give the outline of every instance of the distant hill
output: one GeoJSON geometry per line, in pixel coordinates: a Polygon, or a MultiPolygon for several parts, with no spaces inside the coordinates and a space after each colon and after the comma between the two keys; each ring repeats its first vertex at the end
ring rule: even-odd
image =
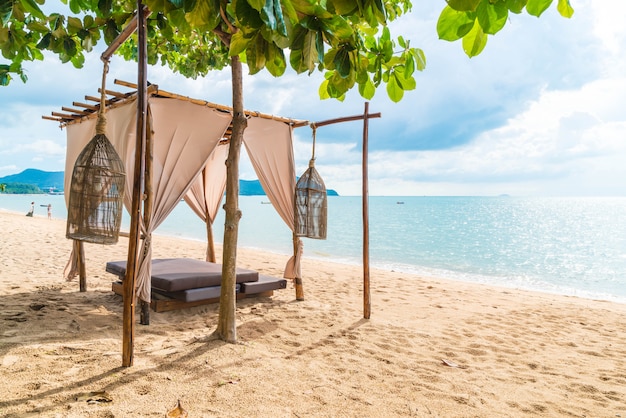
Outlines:
{"type": "MultiPolygon", "coordinates": [[[[6,193],[46,193],[51,190],[58,191],[62,191],[64,186],[64,172],[50,172],[34,169],[27,169],[20,173],[7,176],[0,178],[0,182],[7,185],[6,193]],[[24,191],[24,185],[36,186],[39,190],[32,187],[27,189],[29,191],[24,191]]],[[[245,196],[266,195],[260,184],[259,180],[240,180],[240,195],[245,196]]],[[[328,189],[326,193],[330,196],[338,196],[336,190],[328,189]]]]}
{"type": "Polygon", "coordinates": [[[64,172],[50,172],[34,169],[27,169],[20,173],[6,176],[0,178],[0,183],[6,184],[6,193],[13,191],[13,193],[48,193],[51,189],[54,191],[58,191],[63,190],[64,184],[64,172]],[[24,189],[23,185],[30,185],[30,188],[24,189]],[[36,188],[31,187],[36,185],[36,188]]]}

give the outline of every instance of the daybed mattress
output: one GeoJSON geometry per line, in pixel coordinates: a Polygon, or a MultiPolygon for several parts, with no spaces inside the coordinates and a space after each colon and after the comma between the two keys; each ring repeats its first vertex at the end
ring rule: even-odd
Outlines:
{"type": "MultiPolygon", "coordinates": [[[[217,287],[218,296],[219,298],[219,286],[221,285],[222,265],[194,259],[178,258],[171,259],[152,259],[152,279],[151,283],[153,288],[169,292],[174,292],[200,288],[217,287]]],[[[236,283],[251,282],[255,282],[259,280],[259,275],[256,271],[240,268],[236,268],[236,283]]],[[[124,278],[126,271],[126,261],[115,261],[106,263],[106,271],[124,278]]]]}

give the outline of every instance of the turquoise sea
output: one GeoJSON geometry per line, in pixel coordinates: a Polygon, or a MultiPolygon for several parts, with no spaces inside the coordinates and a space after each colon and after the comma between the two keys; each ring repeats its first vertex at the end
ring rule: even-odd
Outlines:
{"type": "MultiPolygon", "coordinates": [[[[451,279],[621,302],[626,304],[626,198],[533,198],[511,197],[370,197],[370,262],[372,267],[451,279]]],[[[328,240],[304,239],[305,257],[355,264],[362,264],[362,209],[360,197],[328,197],[328,240]]],[[[285,254],[291,254],[291,233],[273,209],[265,196],[240,197],[240,205],[243,215],[240,225],[239,246],[285,254]]],[[[46,216],[46,205],[52,203],[53,217],[64,219],[66,215],[63,195],[0,195],[0,208],[26,214],[33,199],[36,204],[35,216],[46,216]]],[[[156,233],[205,241],[205,226],[182,201],[156,233]]],[[[221,242],[223,231],[223,210],[214,225],[216,242],[221,242]]]]}

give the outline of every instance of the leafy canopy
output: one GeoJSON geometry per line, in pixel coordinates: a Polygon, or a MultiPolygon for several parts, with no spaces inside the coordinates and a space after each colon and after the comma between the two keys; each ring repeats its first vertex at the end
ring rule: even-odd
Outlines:
{"type": "MultiPolygon", "coordinates": [[[[447,5],[440,15],[437,25],[437,31],[440,39],[451,41],[462,40],[462,45],[465,52],[470,58],[479,54],[484,50],[489,35],[494,35],[504,27],[511,14],[519,14],[525,9],[528,14],[538,17],[549,8],[554,0],[447,0],[447,5]]],[[[564,17],[569,18],[573,15],[574,11],[570,4],[569,0],[557,0],[557,10],[564,17]]]]}
{"type": "MultiPolygon", "coordinates": [[[[187,77],[196,78],[229,65],[231,56],[239,56],[247,65],[251,75],[265,69],[276,78],[284,74],[288,65],[298,73],[324,72],[324,80],[319,89],[320,97],[343,100],[347,92],[356,86],[362,97],[370,100],[379,86],[384,83],[388,96],[396,102],[402,99],[404,91],[416,89],[414,72],[425,68],[426,60],[422,49],[410,47],[410,41],[400,36],[393,39],[387,24],[411,10],[411,0],[144,0],[151,13],[148,19],[148,60],[150,64],[160,63],[187,77]]],[[[43,51],[52,51],[63,62],[70,62],[77,68],[82,67],[86,55],[100,40],[109,45],[132,18],[137,3],[127,0],[62,0],[69,10],[67,15],[42,12],[45,0],[0,0],[0,85],[8,85],[16,76],[26,83],[27,77],[22,64],[26,61],[43,60],[43,51]]],[[[505,25],[509,12],[520,13],[525,7],[528,13],[538,16],[550,6],[552,0],[447,0],[448,4],[442,11],[437,27],[440,38],[451,41],[462,39],[464,49],[469,56],[478,55],[486,45],[487,35],[494,34],[505,25]]],[[[132,38],[117,51],[127,60],[137,59],[136,41],[132,38]]],[[[558,11],[569,17],[573,13],[568,0],[558,0],[558,11]]]]}

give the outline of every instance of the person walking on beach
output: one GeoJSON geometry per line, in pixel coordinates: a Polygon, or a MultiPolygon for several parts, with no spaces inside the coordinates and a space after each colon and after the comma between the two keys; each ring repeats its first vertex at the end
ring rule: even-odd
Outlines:
{"type": "Polygon", "coordinates": [[[30,210],[26,215],[26,216],[31,217],[33,217],[34,212],[34,208],[35,202],[31,202],[31,206],[30,210]]]}
{"type": "Polygon", "coordinates": [[[48,204],[47,209],[47,213],[48,219],[51,219],[51,204],[48,204]]]}

